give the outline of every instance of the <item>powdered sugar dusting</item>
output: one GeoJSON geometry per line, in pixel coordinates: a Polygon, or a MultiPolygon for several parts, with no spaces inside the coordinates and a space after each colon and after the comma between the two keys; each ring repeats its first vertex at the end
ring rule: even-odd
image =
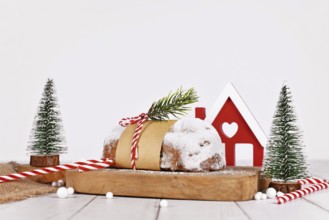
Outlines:
{"type": "MultiPolygon", "coordinates": [[[[222,169],[226,165],[224,151],[224,147],[218,134],[214,127],[209,122],[194,118],[185,118],[177,121],[165,135],[163,144],[167,146],[166,150],[162,155],[160,167],[165,170],[182,170],[193,171],[216,170],[222,169]],[[175,156],[168,151],[168,148],[175,150],[171,152],[179,152],[175,156]]],[[[111,148],[116,147],[116,144],[125,128],[120,126],[115,126],[104,142],[104,149],[112,152],[111,148]]]]}
{"type": "Polygon", "coordinates": [[[120,125],[116,126],[112,129],[110,134],[109,135],[105,140],[104,142],[104,146],[108,145],[113,141],[117,141],[119,139],[125,128],[126,127],[118,126],[120,125]]]}
{"type": "Polygon", "coordinates": [[[178,171],[180,172],[174,171],[162,171],[142,170],[121,169],[114,168],[110,168],[104,169],[100,171],[93,171],[96,172],[121,172],[138,174],[153,175],[173,175],[194,176],[210,176],[214,175],[219,176],[217,175],[224,176],[252,176],[257,175],[257,170],[253,168],[240,169],[238,168],[227,168],[227,167],[221,170],[208,172],[202,171],[204,172],[184,172],[178,171]]]}
{"type": "MultiPolygon", "coordinates": [[[[179,150],[181,154],[180,162],[186,169],[191,170],[199,171],[203,170],[201,164],[208,159],[214,157],[216,154],[221,156],[221,161],[218,163],[212,164],[212,169],[216,170],[220,169],[225,166],[224,147],[219,136],[217,132],[213,126],[207,122],[199,119],[191,118],[185,118],[187,119],[178,120],[164,137],[164,144],[169,145],[179,150]]],[[[170,167],[170,163],[169,158],[164,157],[161,161],[161,168],[165,168],[170,167]]]]}

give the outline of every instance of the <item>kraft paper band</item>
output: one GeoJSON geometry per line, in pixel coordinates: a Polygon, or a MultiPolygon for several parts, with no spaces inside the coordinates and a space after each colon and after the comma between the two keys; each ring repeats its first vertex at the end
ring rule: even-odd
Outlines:
{"type": "MultiPolygon", "coordinates": [[[[163,140],[165,135],[176,121],[174,120],[169,120],[167,121],[148,121],[144,122],[143,129],[140,136],[138,144],[138,155],[139,157],[136,161],[136,169],[156,170],[160,170],[160,156],[163,140]]],[[[131,157],[130,153],[131,149],[133,135],[137,125],[133,124],[134,125],[128,125],[120,137],[119,141],[117,146],[115,159],[116,163],[116,167],[123,168],[131,168],[131,157]]]]}

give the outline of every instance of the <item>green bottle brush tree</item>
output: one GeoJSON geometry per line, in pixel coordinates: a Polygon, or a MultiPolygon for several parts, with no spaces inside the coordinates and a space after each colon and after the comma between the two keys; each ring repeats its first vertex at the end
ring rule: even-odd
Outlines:
{"type": "MultiPolygon", "coordinates": [[[[297,118],[294,110],[292,96],[289,88],[285,83],[282,87],[273,120],[269,139],[267,145],[265,158],[263,164],[263,168],[262,175],[267,178],[272,178],[272,188],[277,183],[283,184],[282,187],[288,184],[297,180],[309,177],[308,165],[304,153],[304,147],[302,136],[302,134],[297,125],[297,118]]],[[[294,191],[295,189],[290,190],[286,187],[281,189],[276,189],[279,191],[294,191]]],[[[298,184],[296,187],[299,188],[298,184]]]]}
{"type": "Polygon", "coordinates": [[[44,166],[59,165],[59,154],[63,154],[67,151],[67,147],[65,145],[65,140],[63,134],[63,129],[61,117],[56,95],[55,94],[54,83],[52,79],[48,79],[44,89],[34,121],[29,143],[27,150],[32,154],[30,164],[33,166],[44,166]]]}

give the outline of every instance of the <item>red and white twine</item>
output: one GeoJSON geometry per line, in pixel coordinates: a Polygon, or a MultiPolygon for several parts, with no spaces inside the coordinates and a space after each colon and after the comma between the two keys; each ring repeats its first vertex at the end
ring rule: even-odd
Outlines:
{"type": "Polygon", "coordinates": [[[277,204],[282,204],[301,197],[306,195],[320,190],[329,188],[329,182],[325,182],[327,181],[319,178],[307,178],[297,181],[302,185],[311,184],[311,186],[289,193],[287,193],[282,196],[277,197],[277,201],[276,199],[277,204]]]}
{"type": "Polygon", "coordinates": [[[9,175],[0,176],[0,183],[2,183],[21,179],[33,176],[37,176],[51,173],[58,172],[65,170],[77,169],[80,171],[87,171],[100,169],[108,167],[113,164],[113,161],[108,159],[103,159],[99,160],[93,160],[81,161],[69,164],[60,165],[52,167],[48,167],[37,169],[30,171],[26,171],[18,173],[9,174],[9,175]]]}
{"type": "Polygon", "coordinates": [[[128,126],[130,124],[137,124],[137,126],[134,132],[131,149],[130,153],[131,155],[131,165],[132,169],[136,170],[136,161],[138,158],[138,143],[139,139],[143,126],[144,122],[148,120],[148,115],[145,113],[143,113],[138,116],[133,117],[123,118],[120,120],[119,124],[124,127],[128,126]]]}

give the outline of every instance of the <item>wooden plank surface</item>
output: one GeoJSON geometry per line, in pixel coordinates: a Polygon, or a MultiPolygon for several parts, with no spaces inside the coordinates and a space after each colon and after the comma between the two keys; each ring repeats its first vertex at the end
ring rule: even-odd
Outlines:
{"type": "Polygon", "coordinates": [[[311,195],[305,196],[305,198],[304,199],[309,202],[325,210],[329,213],[329,194],[328,190],[323,190],[318,192],[310,194],[311,195]]]}
{"type": "Polygon", "coordinates": [[[60,199],[54,194],[48,194],[50,195],[36,197],[28,199],[23,201],[8,203],[6,208],[2,209],[0,207],[0,219],[9,219],[13,220],[26,219],[36,220],[41,219],[55,220],[60,219],[69,219],[81,209],[85,207],[85,206],[97,196],[81,195],[77,194],[69,197],[65,199],[60,199]]]}
{"type": "Polygon", "coordinates": [[[238,168],[228,168],[225,170],[207,173],[192,173],[175,172],[128,170],[109,169],[105,170],[85,172],[80,172],[73,170],[67,171],[66,176],[67,186],[73,187],[77,192],[93,194],[104,194],[110,191],[116,195],[125,196],[183,199],[206,200],[237,201],[250,200],[257,191],[258,185],[258,171],[253,168],[244,169],[238,168]]]}
{"type": "Polygon", "coordinates": [[[126,219],[143,220],[147,220],[156,219],[159,210],[158,206],[159,200],[157,199],[132,198],[124,197],[116,197],[112,199],[108,199],[104,196],[97,196],[91,203],[82,210],[75,214],[71,219],[82,220],[87,219],[85,220],[93,219],[91,220],[100,219],[126,219]]]}
{"type": "Polygon", "coordinates": [[[266,219],[271,220],[271,219],[276,220],[280,219],[281,220],[289,220],[296,219],[300,220],[305,219],[329,219],[329,212],[326,211],[307,201],[303,199],[297,199],[293,201],[281,205],[275,204],[274,200],[268,200],[262,201],[254,201],[237,202],[237,203],[251,220],[262,220],[266,219]]]}
{"type": "MultiPolygon", "coordinates": [[[[275,220],[278,219],[282,220],[287,219],[287,220],[294,219],[329,219],[329,190],[325,190],[316,192],[306,196],[281,205],[275,204],[274,200],[256,201],[236,202],[242,209],[250,219],[255,220],[271,219],[275,220]]],[[[327,168],[329,167],[329,161],[311,161],[310,166],[311,172],[313,176],[319,176],[323,178],[329,178],[329,173],[327,168]]]]}
{"type": "MultiPolygon", "coordinates": [[[[304,199],[313,204],[329,212],[329,191],[328,189],[326,190],[322,190],[318,192],[305,196],[304,199]]],[[[317,177],[328,179],[329,179],[329,161],[311,161],[310,165],[310,169],[312,174],[317,177]]]]}
{"type": "MultiPolygon", "coordinates": [[[[28,219],[38,220],[51,219],[90,219],[94,220],[99,219],[163,219],[187,219],[191,220],[196,219],[238,219],[260,220],[269,219],[291,220],[296,219],[300,220],[319,219],[329,219],[329,190],[323,190],[285,204],[279,205],[270,200],[260,201],[232,202],[203,201],[181,200],[172,200],[168,199],[168,207],[159,207],[159,199],[119,197],[115,196],[112,200],[105,199],[105,196],[83,195],[77,194],[70,198],[64,199],[58,199],[55,194],[51,194],[37,197],[18,202],[14,202],[0,205],[0,219],[9,219],[13,220],[28,219]]],[[[317,161],[311,163],[311,168],[312,174],[315,170],[317,176],[325,177],[329,177],[328,169],[329,165],[329,161],[317,161]]]]}
{"type": "Polygon", "coordinates": [[[210,219],[218,219],[216,220],[226,219],[247,220],[248,218],[236,204],[237,203],[231,202],[205,201],[181,200],[168,200],[168,207],[161,208],[159,212],[159,220],[185,219],[191,220],[210,219]]]}
{"type": "Polygon", "coordinates": [[[6,203],[4,204],[0,204],[0,214],[1,212],[1,211],[6,209],[13,205],[14,204],[16,203],[6,203]]]}

